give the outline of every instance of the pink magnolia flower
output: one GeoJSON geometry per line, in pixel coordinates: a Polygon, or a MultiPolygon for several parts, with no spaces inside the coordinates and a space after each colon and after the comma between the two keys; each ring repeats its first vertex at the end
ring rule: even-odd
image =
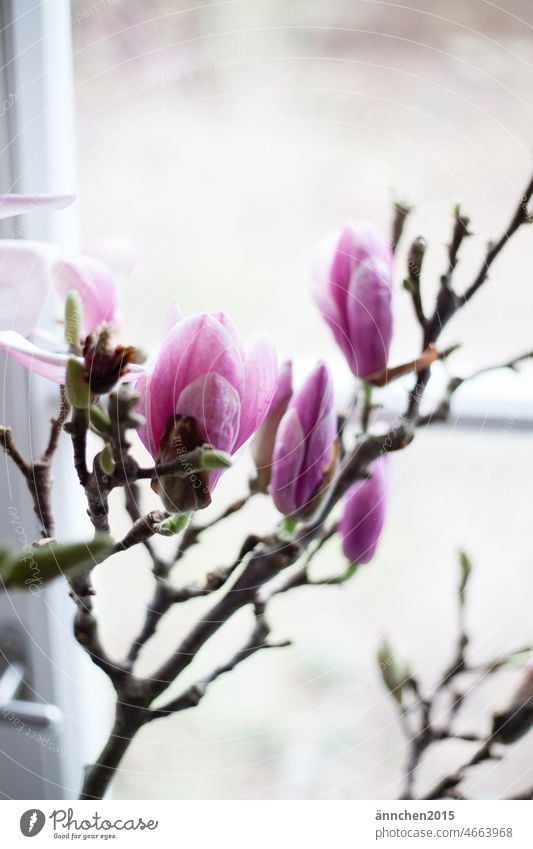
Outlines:
{"type": "Polygon", "coordinates": [[[384,456],[369,466],[370,478],[356,483],[348,492],[346,497],[343,516],[340,523],[340,529],[343,539],[343,550],[345,555],[352,564],[363,564],[369,562],[374,555],[384,523],[386,506],[387,484],[386,466],[388,457],[384,456]]]}
{"type": "Polygon", "coordinates": [[[56,335],[39,331],[37,325],[46,300],[54,287],[63,300],[71,289],[80,293],[83,310],[83,319],[80,335],[82,341],[104,323],[116,324],[119,318],[120,275],[125,275],[133,266],[133,252],[129,243],[108,239],[95,248],[104,257],[78,255],[69,257],[60,254],[56,245],[18,240],[0,240],[0,321],[5,327],[9,319],[12,329],[0,331],[0,347],[21,364],[35,373],[59,383],[64,383],[66,362],[70,358],[64,347],[63,339],[56,335]],[[25,337],[33,333],[43,339],[53,351],[30,342],[25,337]]]}
{"type": "Polygon", "coordinates": [[[336,418],[331,378],[326,365],[320,362],[290,401],[277,430],[274,449],[270,490],[275,505],[284,515],[303,516],[311,512],[321,491],[330,478],[336,459],[336,418]]]}
{"type": "Polygon", "coordinates": [[[357,377],[365,378],[386,368],[392,333],[392,254],[389,245],[371,223],[362,222],[357,224],[347,224],[336,238],[333,249],[326,250],[314,282],[314,294],[320,309],[352,371],[357,377]]]}
{"type": "Polygon", "coordinates": [[[57,258],[52,267],[53,282],[61,298],[65,299],[70,291],[75,290],[80,296],[83,308],[82,338],[91,335],[102,323],[115,324],[119,318],[119,302],[121,278],[126,276],[133,266],[133,258],[131,248],[128,255],[123,242],[116,243],[111,239],[98,247],[99,255],[77,255],[69,257],[63,256],[57,258]]]}
{"type": "MultiPolygon", "coordinates": [[[[50,268],[55,247],[45,243],[19,240],[0,240],[0,319],[5,327],[9,319],[10,327],[26,336],[36,325],[51,285],[51,275],[50,268]]],[[[74,195],[34,195],[0,194],[0,219],[35,211],[63,209],[74,201],[74,195]]]]}
{"type": "Polygon", "coordinates": [[[262,492],[266,492],[270,481],[272,460],[276,436],[280,422],[287,409],[292,393],[292,361],[286,361],[280,368],[278,375],[276,389],[267,416],[255,434],[251,444],[251,451],[256,466],[258,483],[262,492]]]}
{"type": "MultiPolygon", "coordinates": [[[[161,348],[154,362],[135,385],[141,396],[138,408],[146,420],[145,426],[139,429],[140,438],[157,462],[166,462],[206,442],[217,449],[233,454],[261,425],[269,409],[276,386],[277,369],[275,349],[270,337],[261,334],[252,338],[245,348],[230,318],[224,312],[198,314],[185,318],[175,307],[168,320],[161,348]]],[[[219,474],[203,472],[186,478],[169,475],[154,482],[153,487],[160,493],[167,508],[175,512],[184,512],[208,506],[211,492],[219,474]]]]}
{"type": "Polygon", "coordinates": [[[7,240],[0,240],[0,327],[9,327],[23,336],[29,335],[37,326],[53,282],[51,269],[57,249],[54,245],[24,240],[7,240]]]}

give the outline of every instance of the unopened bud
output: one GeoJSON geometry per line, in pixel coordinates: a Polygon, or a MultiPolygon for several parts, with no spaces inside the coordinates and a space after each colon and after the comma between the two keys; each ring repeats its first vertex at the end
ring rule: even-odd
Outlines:
{"type": "Polygon", "coordinates": [[[112,450],[110,445],[106,444],[103,450],[99,453],[98,458],[99,464],[101,469],[106,475],[111,476],[114,472],[116,468],[116,462],[113,456],[112,450]]]}
{"type": "Polygon", "coordinates": [[[201,457],[201,468],[207,471],[212,471],[223,470],[231,467],[232,463],[232,457],[226,452],[210,448],[203,451],[201,457]]]}
{"type": "Polygon", "coordinates": [[[70,346],[75,346],[79,345],[82,333],[83,315],[83,304],[79,293],[75,290],[70,290],[67,295],[65,301],[64,324],[64,335],[66,343],[70,346]]]}
{"type": "Polygon", "coordinates": [[[178,534],[186,528],[191,518],[191,513],[175,513],[167,519],[162,522],[158,525],[157,532],[164,536],[172,536],[178,534]]]}
{"type": "Polygon", "coordinates": [[[90,422],[96,431],[102,434],[108,433],[111,427],[111,423],[109,418],[102,408],[95,404],[91,405],[89,413],[90,417],[90,422]]]}
{"type": "Polygon", "coordinates": [[[72,357],[67,363],[66,369],[65,392],[67,399],[71,406],[80,409],[86,409],[90,403],[90,389],[86,379],[86,373],[82,364],[72,357]]]}
{"type": "Polygon", "coordinates": [[[81,568],[87,565],[95,565],[107,557],[113,548],[112,538],[105,534],[100,534],[88,543],[74,543],[60,544],[53,541],[46,542],[28,551],[19,554],[9,550],[3,550],[0,559],[0,574],[6,586],[33,589],[40,584],[48,581],[58,576],[81,568]]]}

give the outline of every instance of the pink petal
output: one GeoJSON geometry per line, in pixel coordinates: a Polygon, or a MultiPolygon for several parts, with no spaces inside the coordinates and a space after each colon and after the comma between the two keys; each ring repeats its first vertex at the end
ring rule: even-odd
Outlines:
{"type": "Polygon", "coordinates": [[[245,364],[244,390],[242,400],[240,429],[234,449],[238,448],[254,433],[264,420],[269,410],[277,385],[277,356],[275,346],[269,334],[258,334],[250,339],[248,343],[245,364]]]}
{"type": "MultiPolygon", "coordinates": [[[[39,347],[15,331],[0,331],[0,349],[4,350],[15,360],[32,372],[59,384],[64,384],[66,365],[72,355],[66,352],[51,352],[39,347]]],[[[131,364],[128,368],[128,372],[121,377],[121,382],[139,381],[142,376],[142,366],[131,364]]],[[[82,357],[75,357],[78,362],[83,363],[82,357]]]]}
{"type": "Polygon", "coordinates": [[[377,258],[373,258],[356,268],[352,275],[346,306],[349,337],[353,343],[350,361],[352,369],[357,376],[364,377],[384,369],[387,365],[389,349],[392,337],[393,320],[391,303],[392,293],[390,267],[377,258]]]}
{"type": "Polygon", "coordinates": [[[119,283],[113,272],[101,261],[92,257],[79,255],[71,258],[61,258],[54,264],[54,274],[56,286],[60,295],[65,299],[69,291],[74,290],[78,291],[82,300],[84,312],[83,335],[91,334],[103,321],[111,323],[117,319],[119,291],[119,283]]]}
{"type": "Polygon", "coordinates": [[[293,373],[292,362],[291,360],[287,360],[280,366],[277,378],[276,389],[268,412],[277,408],[281,402],[288,400],[292,394],[292,385],[293,373]]]}
{"type": "Polygon", "coordinates": [[[375,553],[384,524],[386,511],[388,477],[387,472],[387,454],[378,460],[373,462],[369,467],[371,478],[357,483],[348,491],[345,502],[344,511],[340,524],[340,530],[343,537],[343,551],[346,557],[353,563],[364,564],[370,561],[375,553]]]}
{"type": "Polygon", "coordinates": [[[252,455],[256,466],[262,478],[267,480],[270,474],[273,453],[276,436],[280,422],[286,411],[292,394],[292,364],[290,360],[283,363],[279,370],[275,392],[265,419],[256,432],[251,444],[252,455]]]}
{"type": "Polygon", "coordinates": [[[297,511],[301,505],[297,502],[296,493],[297,487],[303,465],[305,461],[305,438],[297,412],[294,408],[289,408],[281,421],[278,431],[273,458],[270,490],[275,505],[284,515],[289,515],[297,511]]]}
{"type": "Polygon", "coordinates": [[[157,446],[163,434],[169,417],[175,414],[177,400],[187,385],[208,374],[214,372],[224,377],[241,397],[244,383],[244,370],[243,365],[236,353],[234,340],[219,321],[207,314],[198,314],[185,319],[177,324],[169,331],[164,339],[160,353],[153,368],[150,379],[150,417],[151,439],[157,446]]]}
{"type": "Polygon", "coordinates": [[[57,353],[49,352],[35,345],[14,331],[1,331],[0,336],[0,348],[4,350],[19,363],[32,372],[59,384],[64,384],[66,364],[70,357],[68,353],[57,353]]]}
{"type": "Polygon", "coordinates": [[[332,381],[326,363],[319,362],[306,379],[303,385],[294,395],[291,401],[291,407],[294,406],[297,410],[304,434],[309,437],[318,422],[330,413],[334,402],[332,381]]]}
{"type": "Polygon", "coordinates": [[[350,357],[350,345],[345,315],[339,308],[331,292],[330,278],[332,257],[335,249],[335,242],[330,238],[322,242],[313,272],[311,290],[318,307],[334,336],[337,343],[346,357],[350,357]]]}
{"type": "Polygon", "coordinates": [[[177,303],[173,303],[168,311],[166,320],[163,329],[163,337],[165,337],[172,328],[179,322],[183,320],[184,315],[177,303]]]}
{"type": "Polygon", "coordinates": [[[51,269],[54,258],[57,254],[57,248],[50,244],[21,240],[0,240],[0,327],[13,329],[27,336],[38,323],[51,287],[51,269]]]}
{"type": "Polygon", "coordinates": [[[34,195],[0,194],[0,219],[31,212],[46,210],[60,210],[70,205],[75,199],[75,195],[34,195]]]}
{"type": "Polygon", "coordinates": [[[136,406],[136,412],[140,414],[144,419],[144,424],[138,428],[137,432],[143,444],[149,453],[155,458],[158,452],[158,443],[154,442],[151,425],[150,384],[150,373],[146,371],[136,377],[134,385],[135,392],[140,396],[136,406]]]}
{"type": "Polygon", "coordinates": [[[219,321],[233,339],[237,351],[241,359],[244,361],[246,356],[246,351],[233,320],[230,317],[225,311],[216,311],[211,313],[212,317],[219,321]]]}
{"type": "Polygon", "coordinates": [[[240,399],[234,388],[219,374],[213,372],[199,378],[184,388],[177,401],[175,414],[194,418],[206,442],[220,450],[231,452],[235,443],[235,439],[239,429],[240,409],[240,399]]]}

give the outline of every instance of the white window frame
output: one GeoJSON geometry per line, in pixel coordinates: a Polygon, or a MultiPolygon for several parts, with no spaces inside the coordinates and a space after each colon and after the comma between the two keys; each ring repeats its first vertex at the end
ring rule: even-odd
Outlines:
{"type": "MultiPolygon", "coordinates": [[[[4,640],[12,665],[0,679],[0,702],[10,701],[11,709],[0,708],[0,797],[26,799],[75,799],[81,784],[83,767],[101,743],[93,728],[107,725],[101,721],[102,699],[91,701],[91,694],[102,690],[102,680],[72,636],[73,608],[65,581],[59,578],[37,595],[22,591],[0,592],[0,649],[4,640]],[[23,674],[23,686],[19,686],[18,675],[23,674]]],[[[0,191],[33,194],[44,192],[69,193],[76,190],[75,133],[70,3],[66,0],[1,0],[0,15],[0,191]]],[[[1,357],[0,419],[12,425],[20,450],[29,457],[42,451],[51,418],[57,411],[57,388],[1,357]]],[[[39,528],[23,481],[10,461],[2,455],[0,462],[0,488],[3,508],[0,512],[0,539],[21,546],[39,538],[39,528]]],[[[0,222],[0,237],[55,241],[65,248],[76,249],[78,238],[77,210],[73,208],[59,213],[40,212],[0,222]]],[[[58,537],[74,538],[87,531],[81,518],[85,513],[81,500],[75,504],[79,489],[71,473],[70,447],[65,439],[56,458],[54,470],[54,497],[58,537]]]]}

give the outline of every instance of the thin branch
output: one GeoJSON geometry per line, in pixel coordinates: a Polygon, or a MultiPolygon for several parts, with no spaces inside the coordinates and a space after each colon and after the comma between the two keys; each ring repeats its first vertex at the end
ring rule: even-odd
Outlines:
{"type": "Polygon", "coordinates": [[[533,195],[533,176],[529,182],[507,228],[498,241],[489,245],[483,264],[474,280],[463,296],[463,300],[465,303],[469,301],[483,284],[487,278],[490,269],[494,261],[511,238],[522,225],[530,223],[530,217],[529,204],[533,195]]]}
{"type": "Polygon", "coordinates": [[[160,574],[155,575],[155,587],[153,597],[147,607],[144,623],[139,634],[132,642],[126,661],[127,667],[131,669],[139,655],[142,648],[153,636],[161,619],[174,604],[185,602],[191,599],[206,596],[221,589],[241,564],[246,556],[252,551],[258,541],[258,537],[250,536],[242,546],[236,559],[230,566],[211,571],[207,576],[204,585],[176,588],[160,574]]]}
{"type": "Polygon", "coordinates": [[[6,426],[0,427],[0,444],[5,454],[11,458],[24,477],[28,480],[31,476],[31,465],[28,464],[18,450],[15,444],[11,428],[6,426]]]}
{"type": "Polygon", "coordinates": [[[193,474],[203,471],[204,467],[202,463],[203,456],[206,450],[212,447],[206,444],[197,447],[170,460],[163,463],[157,463],[151,467],[136,469],[133,476],[133,480],[148,479],[155,479],[170,475],[186,478],[193,474]]]}
{"type": "Polygon", "coordinates": [[[123,665],[113,662],[102,646],[98,632],[98,625],[93,613],[93,605],[92,600],[94,595],[90,575],[90,570],[86,570],[70,578],[71,595],[77,607],[74,623],[74,636],[96,666],[100,668],[109,678],[118,691],[124,680],[127,670],[123,665]]]}
{"type": "MultiPolygon", "coordinates": [[[[142,519],[142,515],[140,507],[141,501],[141,494],[139,485],[133,482],[125,485],[124,490],[125,508],[132,522],[135,523],[142,519]]],[[[141,540],[152,561],[154,574],[161,575],[166,573],[167,565],[164,559],[160,557],[155,548],[150,540],[150,534],[141,540]]]]}
{"type": "Polygon", "coordinates": [[[422,329],[425,335],[426,324],[427,320],[424,311],[421,294],[421,277],[422,267],[427,246],[426,240],[419,236],[413,242],[410,248],[407,260],[407,276],[403,284],[405,289],[410,293],[416,318],[422,329]]]}
{"type": "Polygon", "coordinates": [[[60,435],[66,422],[70,412],[70,406],[65,394],[65,387],[60,385],[60,406],[58,416],[51,420],[51,429],[48,444],[42,456],[42,461],[51,461],[54,454],[57,449],[60,435]]]}
{"type": "Polygon", "coordinates": [[[412,208],[403,203],[396,201],[393,206],[394,214],[392,227],[391,246],[393,254],[395,253],[401,239],[406,221],[408,216],[412,210],[412,208]]]}
{"type": "Polygon", "coordinates": [[[436,361],[446,359],[459,348],[457,344],[440,351],[431,346],[424,351],[415,359],[394,367],[388,367],[367,377],[366,381],[373,386],[382,387],[388,385],[392,382],[408,374],[426,369],[436,361]]]}
{"type": "Polygon", "coordinates": [[[533,358],[533,351],[529,351],[505,362],[481,368],[477,370],[465,377],[454,377],[449,380],[443,397],[432,412],[427,415],[419,417],[417,424],[419,426],[425,426],[430,424],[446,422],[450,416],[452,399],[457,390],[465,383],[473,380],[483,375],[497,370],[508,369],[516,371],[519,364],[533,358]]]}
{"type": "Polygon", "coordinates": [[[152,709],[150,719],[161,718],[185,709],[196,706],[206,693],[209,686],[221,676],[233,670],[241,663],[261,650],[275,648],[287,647],[292,644],[289,640],[272,643],[267,640],[271,630],[265,616],[265,605],[257,603],[254,610],[255,620],[255,625],[249,638],[243,646],[225,663],[221,665],[199,682],[193,685],[183,694],[160,708],[152,709]]]}
{"type": "Polygon", "coordinates": [[[453,276],[459,260],[459,252],[464,239],[472,235],[469,229],[470,221],[468,217],[462,215],[458,207],[455,211],[454,223],[451,241],[448,247],[448,269],[441,279],[441,285],[448,288],[451,287],[453,276]]]}
{"type": "Polygon", "coordinates": [[[169,517],[169,513],[165,511],[155,510],[143,516],[135,521],[130,529],[123,538],[123,539],[116,543],[111,552],[110,555],[121,552],[141,543],[145,543],[156,534],[161,523],[169,517]]]}
{"type": "Polygon", "coordinates": [[[424,800],[436,800],[446,798],[457,786],[464,778],[465,771],[471,767],[490,759],[497,759],[492,750],[492,746],[493,742],[490,736],[475,753],[472,757],[468,760],[457,770],[443,778],[433,786],[429,792],[421,798],[424,800]]]}
{"type": "Polygon", "coordinates": [[[58,446],[60,434],[69,412],[69,406],[64,394],[64,387],[60,388],[60,407],[58,417],[51,420],[51,428],[47,446],[43,454],[31,463],[26,461],[19,452],[14,441],[11,428],[7,427],[0,428],[0,444],[4,451],[13,461],[24,477],[33,502],[34,511],[40,521],[43,538],[52,538],[54,534],[54,520],[51,502],[52,485],[51,466],[53,458],[58,446]]]}
{"type": "Polygon", "coordinates": [[[255,493],[251,492],[233,502],[217,516],[208,522],[202,525],[196,525],[192,522],[185,530],[180,541],[175,555],[169,564],[169,568],[182,558],[185,554],[187,550],[196,544],[203,533],[216,526],[230,516],[241,510],[249,501],[255,493]]]}
{"type": "MultiPolygon", "coordinates": [[[[424,350],[430,346],[435,344],[443,329],[456,312],[469,302],[486,280],[492,264],[503,248],[514,234],[521,226],[530,222],[530,216],[528,205],[533,194],[533,176],[529,182],[510,223],[498,241],[489,246],[481,268],[473,282],[463,295],[458,295],[449,284],[449,279],[450,266],[447,273],[442,280],[443,284],[439,292],[435,308],[431,318],[427,319],[422,349],[424,350]]],[[[418,372],[416,383],[410,393],[405,418],[414,424],[418,418],[420,406],[430,375],[430,368],[418,372]]],[[[449,259],[450,265],[454,263],[454,255],[451,247],[449,259]]]]}

